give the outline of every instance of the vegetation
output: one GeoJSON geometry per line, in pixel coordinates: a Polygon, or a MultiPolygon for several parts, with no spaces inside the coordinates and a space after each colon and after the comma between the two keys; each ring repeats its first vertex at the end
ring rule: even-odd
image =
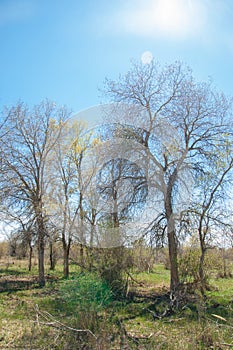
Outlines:
{"type": "Polygon", "coordinates": [[[91,273],[82,274],[76,265],[71,265],[70,279],[62,279],[62,265],[58,264],[56,271],[51,271],[48,264],[45,268],[47,284],[43,289],[37,288],[36,266],[33,267],[32,272],[28,272],[26,260],[13,260],[15,264],[1,260],[0,297],[0,324],[1,328],[0,347],[6,349],[22,348],[35,349],[122,349],[126,348],[132,349],[230,349],[233,344],[232,332],[233,324],[233,278],[217,278],[216,269],[212,269],[212,276],[209,281],[209,288],[204,299],[197,290],[182,299],[171,312],[167,312],[170,301],[169,288],[169,271],[161,264],[154,265],[152,273],[131,271],[127,296],[121,300],[115,299],[107,285],[98,275],[91,273]]]}
{"type": "Polygon", "coordinates": [[[104,123],[91,131],[84,122],[70,117],[70,111],[47,100],[31,108],[21,102],[4,110],[0,116],[0,179],[1,193],[0,202],[1,228],[5,233],[5,241],[0,243],[0,304],[2,333],[0,343],[3,348],[56,349],[224,349],[232,347],[233,309],[232,298],[232,250],[233,244],[232,203],[233,155],[232,99],[216,91],[210,82],[197,82],[189,68],[178,62],[162,66],[153,60],[148,64],[133,64],[129,72],[115,81],[106,80],[103,93],[108,100],[104,123]]]}

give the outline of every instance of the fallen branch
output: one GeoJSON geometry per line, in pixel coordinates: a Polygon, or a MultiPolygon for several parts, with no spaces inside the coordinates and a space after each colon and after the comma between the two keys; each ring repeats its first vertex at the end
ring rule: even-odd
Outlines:
{"type": "Polygon", "coordinates": [[[140,286],[144,286],[145,284],[143,282],[139,281],[137,281],[128,271],[127,274],[133,282],[134,282],[140,286]]]}
{"type": "Polygon", "coordinates": [[[71,331],[77,333],[88,333],[95,339],[97,348],[99,350],[101,350],[99,345],[97,336],[89,329],[77,329],[69,326],[63,323],[56,319],[55,318],[55,317],[46,311],[43,311],[39,310],[39,308],[37,304],[35,308],[36,314],[36,321],[34,321],[35,323],[42,324],[48,326],[66,330],[71,331]],[[39,321],[39,316],[40,316],[47,321],[39,321]]]}
{"type": "Polygon", "coordinates": [[[219,343],[219,345],[230,347],[233,347],[233,344],[225,343],[219,343]]]}
{"type": "Polygon", "coordinates": [[[121,344],[122,348],[126,349],[130,349],[128,342],[128,340],[130,340],[138,344],[139,344],[140,340],[148,340],[155,334],[153,333],[148,334],[150,335],[141,334],[140,332],[132,331],[127,331],[123,323],[119,318],[118,321],[122,334],[121,338],[122,342],[121,344]]]}
{"type": "Polygon", "coordinates": [[[221,316],[220,315],[212,314],[211,313],[212,316],[222,321],[227,322],[227,320],[221,316]]]}

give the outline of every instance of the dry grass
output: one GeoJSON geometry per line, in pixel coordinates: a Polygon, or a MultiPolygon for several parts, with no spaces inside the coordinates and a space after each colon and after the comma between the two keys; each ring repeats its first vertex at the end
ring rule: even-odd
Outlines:
{"type": "Polygon", "coordinates": [[[18,262],[15,261],[7,266],[0,265],[0,349],[31,349],[40,350],[44,349],[69,350],[86,349],[115,350],[119,349],[160,350],[191,350],[196,349],[205,350],[209,349],[224,350],[233,349],[233,278],[212,280],[213,289],[208,292],[206,301],[196,298],[194,303],[186,303],[181,310],[177,310],[174,314],[160,319],[153,316],[162,313],[169,301],[168,289],[169,273],[160,266],[156,267],[152,274],[141,273],[131,275],[135,281],[131,280],[129,298],[121,301],[114,301],[105,309],[98,311],[97,315],[93,315],[83,312],[81,320],[75,312],[67,311],[68,300],[64,303],[61,298],[59,291],[64,282],[60,275],[61,267],[52,275],[47,266],[47,286],[43,289],[38,289],[35,269],[29,274],[27,270],[27,263],[22,261],[18,262]],[[43,319],[36,310],[36,304],[42,312],[48,312],[65,325],[78,329],[83,324],[88,325],[96,316],[94,333],[97,337],[98,341],[86,333],[78,333],[52,324],[51,319],[43,319]]]}

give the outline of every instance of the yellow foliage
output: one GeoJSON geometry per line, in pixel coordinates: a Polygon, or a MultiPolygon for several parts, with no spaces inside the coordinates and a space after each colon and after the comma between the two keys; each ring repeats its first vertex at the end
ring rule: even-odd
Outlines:
{"type": "Polygon", "coordinates": [[[100,143],[100,139],[98,138],[94,138],[92,142],[92,146],[96,146],[97,145],[100,143]]]}
{"type": "Polygon", "coordinates": [[[74,151],[77,153],[81,153],[83,149],[81,145],[80,144],[76,144],[74,147],[74,151]]]}

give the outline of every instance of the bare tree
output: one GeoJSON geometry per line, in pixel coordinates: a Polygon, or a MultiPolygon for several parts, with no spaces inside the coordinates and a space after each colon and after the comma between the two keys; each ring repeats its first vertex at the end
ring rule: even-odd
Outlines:
{"type": "Polygon", "coordinates": [[[231,216],[232,217],[231,202],[231,190],[233,175],[232,136],[229,132],[224,139],[219,139],[214,154],[209,153],[207,158],[204,164],[202,164],[202,168],[196,169],[196,184],[192,204],[187,213],[193,229],[197,231],[201,250],[199,265],[199,277],[201,286],[201,290],[204,294],[206,281],[205,282],[204,266],[205,256],[207,249],[214,245],[213,241],[218,242],[218,237],[212,237],[220,234],[219,231],[229,231],[232,226],[231,216]]]}
{"type": "Polygon", "coordinates": [[[19,211],[15,209],[11,210],[13,208],[7,207],[2,207],[2,222],[8,227],[7,232],[8,230],[7,236],[11,238],[15,236],[20,243],[26,253],[27,249],[29,254],[28,259],[28,268],[30,272],[32,268],[32,261],[33,247],[36,242],[36,236],[35,222],[34,217],[29,215],[26,217],[19,211]]]}
{"type": "Polygon", "coordinates": [[[3,155],[4,179],[3,186],[6,196],[5,204],[23,217],[34,217],[37,236],[38,254],[39,284],[42,288],[45,284],[44,261],[45,238],[47,234],[47,217],[44,209],[45,205],[47,187],[49,183],[48,169],[49,165],[48,161],[54,147],[60,139],[60,122],[67,118],[69,114],[66,108],[57,108],[55,104],[48,101],[44,101],[30,110],[24,103],[19,103],[14,107],[8,109],[8,116],[7,121],[4,127],[7,132],[3,139],[3,145],[2,149],[3,155]]]}
{"type": "Polygon", "coordinates": [[[184,197],[190,197],[192,193],[190,178],[193,173],[192,169],[202,167],[211,152],[212,155],[218,147],[218,141],[226,138],[232,128],[230,120],[231,106],[231,100],[222,94],[216,92],[211,86],[211,82],[203,83],[195,80],[190,69],[179,62],[162,67],[153,61],[149,64],[134,64],[128,73],[119,77],[117,81],[107,79],[103,90],[106,96],[116,103],[109,119],[120,124],[133,125],[143,130],[142,137],[140,141],[137,133],[133,136],[131,127],[130,137],[144,146],[147,157],[151,183],[161,193],[161,203],[166,221],[166,228],[171,270],[170,286],[171,290],[175,290],[179,283],[177,255],[178,239],[176,227],[176,215],[181,209],[177,208],[183,200],[183,209],[186,205],[184,197]],[[127,104],[127,108],[123,112],[122,104],[127,104]]]}
{"type": "Polygon", "coordinates": [[[89,137],[86,128],[82,122],[69,120],[63,125],[62,136],[62,141],[55,146],[52,158],[52,162],[50,170],[51,174],[50,176],[51,180],[50,187],[47,194],[48,198],[46,209],[49,216],[61,239],[63,250],[63,272],[65,277],[69,277],[69,255],[72,241],[78,237],[81,248],[81,256],[83,260],[83,249],[84,237],[82,227],[82,222],[84,214],[83,205],[82,175],[80,170],[83,154],[87,148],[89,143],[89,137]]]}

